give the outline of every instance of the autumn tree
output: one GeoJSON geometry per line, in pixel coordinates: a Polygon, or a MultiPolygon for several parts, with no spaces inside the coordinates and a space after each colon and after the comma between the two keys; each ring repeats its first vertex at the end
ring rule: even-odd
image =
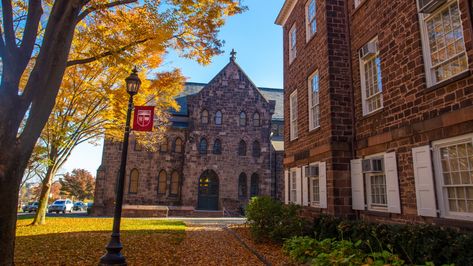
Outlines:
{"type": "Polygon", "coordinates": [[[86,170],[82,169],[75,169],[70,173],[66,173],[63,177],[58,180],[61,185],[61,194],[72,196],[80,200],[91,199],[93,198],[95,186],[95,180],[91,173],[86,170]]]}
{"type": "Polygon", "coordinates": [[[0,238],[0,265],[12,265],[13,261],[16,220],[16,206],[20,184],[29,158],[54,106],[66,68],[71,66],[90,63],[100,60],[107,60],[112,64],[134,64],[127,55],[146,56],[155,66],[160,64],[167,48],[175,48],[182,56],[194,59],[202,63],[208,63],[211,57],[221,52],[221,43],[217,37],[218,30],[224,23],[226,17],[240,12],[241,8],[237,0],[191,0],[187,1],[167,0],[43,0],[2,0],[0,36],[1,79],[0,90],[0,169],[0,238]],[[88,47],[74,47],[73,42],[74,38],[89,39],[88,47]]]}

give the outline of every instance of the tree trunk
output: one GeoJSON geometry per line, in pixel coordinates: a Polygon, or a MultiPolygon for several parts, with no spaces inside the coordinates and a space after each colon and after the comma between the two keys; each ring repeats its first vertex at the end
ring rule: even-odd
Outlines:
{"type": "MultiPolygon", "coordinates": [[[[0,259],[0,265],[13,265],[14,259],[14,251],[17,213],[17,206],[19,190],[19,186],[23,173],[22,169],[24,169],[25,163],[22,163],[21,160],[11,160],[4,162],[0,162],[0,179],[2,183],[0,187],[0,259]]],[[[15,156],[11,157],[15,159],[15,156]]]]}
{"type": "Polygon", "coordinates": [[[53,177],[54,177],[56,173],[54,165],[50,165],[48,169],[47,173],[42,182],[42,187],[39,199],[39,203],[32,225],[41,225],[45,224],[46,220],[47,207],[49,198],[50,191],[52,183],[53,177]]]}

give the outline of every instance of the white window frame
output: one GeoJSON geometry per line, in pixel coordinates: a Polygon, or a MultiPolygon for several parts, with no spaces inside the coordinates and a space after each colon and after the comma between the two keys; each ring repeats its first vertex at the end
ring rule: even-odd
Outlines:
{"type": "Polygon", "coordinates": [[[298,107],[297,90],[293,90],[295,91],[290,94],[290,141],[294,140],[298,138],[298,107]]]}
{"type": "MultiPolygon", "coordinates": [[[[377,86],[381,85],[380,91],[378,93],[371,95],[368,99],[366,91],[367,90],[366,70],[365,65],[369,62],[373,60],[375,65],[376,71],[376,75],[382,78],[382,74],[382,70],[377,68],[376,63],[376,59],[380,60],[379,49],[377,44],[376,46],[376,54],[368,58],[361,58],[359,54],[360,73],[361,89],[362,101],[363,115],[365,116],[375,112],[379,110],[383,109],[384,105],[383,100],[383,95],[382,80],[378,80],[377,86]],[[368,101],[373,98],[380,96],[381,106],[378,108],[370,111],[368,105],[368,101]],[[378,73],[379,70],[381,73],[378,73]]],[[[373,43],[378,43],[378,39],[379,38],[375,37],[366,44],[373,43]]]]}
{"type": "MultiPolygon", "coordinates": [[[[460,20],[460,24],[463,42],[463,46],[465,50],[464,53],[466,57],[466,68],[462,71],[447,78],[441,81],[435,81],[435,73],[433,69],[432,63],[430,46],[429,39],[428,35],[427,22],[430,18],[434,17],[443,11],[447,8],[454,2],[456,2],[458,6],[459,4],[458,0],[449,0],[430,14],[419,13],[419,19],[421,34],[421,39],[425,71],[426,75],[427,87],[431,87],[468,71],[469,69],[469,65],[467,52],[464,39],[465,37],[463,25],[461,19],[462,13],[459,7],[460,20]]],[[[417,1],[418,10],[420,10],[419,2],[417,1]]],[[[462,55],[460,53],[455,57],[462,55]]],[[[447,59],[443,62],[448,61],[447,59]]]]}
{"type": "Polygon", "coordinates": [[[292,63],[296,57],[297,55],[297,33],[296,24],[294,23],[289,32],[288,37],[288,41],[289,59],[289,63],[292,63]]]}
{"type": "Polygon", "coordinates": [[[307,42],[316,34],[317,30],[317,22],[316,18],[317,10],[317,0],[308,0],[305,6],[305,12],[306,32],[306,42],[307,42]],[[310,11],[309,6],[310,8],[311,3],[314,3],[315,7],[314,8],[314,13],[312,19],[309,13],[310,11]],[[310,31],[312,30],[312,23],[315,23],[315,30],[314,32],[310,31]]]}
{"type": "Polygon", "coordinates": [[[449,211],[448,207],[448,198],[446,190],[444,188],[444,181],[442,173],[442,168],[440,154],[440,149],[446,147],[460,144],[469,142],[473,142],[473,134],[469,134],[460,136],[446,139],[444,139],[432,142],[432,146],[434,163],[434,175],[436,190],[436,194],[441,217],[446,218],[473,221],[473,213],[457,212],[449,211]]]}
{"type": "Polygon", "coordinates": [[[296,204],[297,202],[298,197],[297,188],[297,177],[298,179],[297,172],[297,168],[293,168],[290,170],[289,183],[289,194],[290,192],[289,198],[289,202],[296,204]]]}
{"type": "Polygon", "coordinates": [[[354,7],[356,8],[365,0],[354,0],[354,7]]]}
{"type": "Polygon", "coordinates": [[[367,207],[368,210],[384,212],[388,212],[388,193],[387,182],[386,169],[385,165],[384,158],[385,153],[377,153],[379,154],[375,154],[368,156],[367,156],[362,159],[382,159],[383,161],[383,171],[382,173],[363,173],[363,176],[365,184],[366,201],[367,207]],[[381,175],[382,174],[384,176],[385,192],[386,202],[386,206],[371,206],[373,205],[371,195],[371,176],[381,175]]]}
{"type": "MultiPolygon", "coordinates": [[[[307,177],[309,180],[309,192],[310,190],[309,196],[309,200],[310,206],[320,208],[320,176],[309,176],[307,177]],[[318,201],[314,201],[313,195],[314,196],[313,182],[316,181],[318,182],[318,194],[319,198],[318,201]]],[[[312,163],[308,166],[315,166],[319,167],[319,162],[315,162],[317,163],[312,163]]]]}
{"type": "Polygon", "coordinates": [[[318,70],[309,76],[308,81],[308,99],[309,127],[309,131],[315,130],[316,129],[320,127],[320,78],[318,70]],[[313,94],[313,80],[317,75],[317,97],[315,102],[313,105],[313,98],[312,100],[313,94]],[[316,116],[315,119],[315,124],[314,121],[314,109],[317,110],[316,116]]]}

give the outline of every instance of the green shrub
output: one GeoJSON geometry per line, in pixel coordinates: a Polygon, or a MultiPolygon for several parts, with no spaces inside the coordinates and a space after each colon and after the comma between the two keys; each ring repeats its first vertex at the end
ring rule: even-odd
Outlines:
{"type": "Polygon", "coordinates": [[[246,216],[253,238],[257,241],[271,240],[276,242],[280,242],[287,238],[302,235],[307,232],[307,222],[298,216],[299,209],[300,207],[292,204],[288,205],[284,205],[279,201],[273,199],[267,196],[262,196],[260,197],[253,197],[250,201],[246,209],[246,216]]]}

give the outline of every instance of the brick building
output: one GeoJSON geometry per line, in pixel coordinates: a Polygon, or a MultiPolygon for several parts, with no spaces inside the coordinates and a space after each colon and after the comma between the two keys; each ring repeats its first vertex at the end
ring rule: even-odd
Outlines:
{"type": "Polygon", "coordinates": [[[402,0],[388,1],[366,0],[286,0],[275,22],[282,26],[284,34],[285,140],[285,200],[306,206],[313,216],[322,213],[380,221],[452,224],[462,227],[473,227],[473,93],[472,58],[473,54],[471,9],[473,1],[461,0],[402,0]]]}
{"type": "MultiPolygon", "coordinates": [[[[176,99],[181,107],[179,111],[171,110],[171,122],[164,141],[160,145],[158,152],[150,152],[143,150],[131,139],[128,157],[125,184],[124,211],[125,215],[162,215],[164,211],[171,215],[184,215],[191,214],[196,210],[227,210],[235,212],[245,205],[252,195],[269,195],[280,199],[283,187],[283,170],[282,166],[283,152],[283,93],[282,89],[257,88],[238,65],[233,54],[230,61],[208,84],[194,83],[186,83],[184,90],[176,99]]],[[[113,213],[116,181],[119,169],[121,143],[115,143],[105,140],[102,163],[97,174],[94,214],[99,215],[109,215],[113,213]]]]}

